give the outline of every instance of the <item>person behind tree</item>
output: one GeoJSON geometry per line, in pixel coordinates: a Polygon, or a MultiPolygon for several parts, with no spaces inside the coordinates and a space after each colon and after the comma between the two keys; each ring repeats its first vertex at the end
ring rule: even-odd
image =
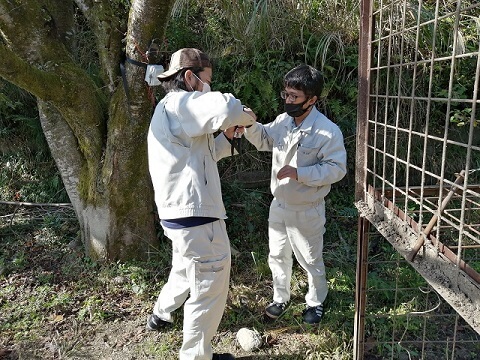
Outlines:
{"type": "Polygon", "coordinates": [[[158,76],[167,93],[156,107],[148,133],[148,160],[158,213],[164,233],[172,242],[172,266],[167,283],[163,286],[146,325],[148,330],[160,330],[172,323],[172,313],[183,305],[184,314],[183,325],[183,341],[180,351],[180,360],[225,360],[234,359],[234,355],[213,353],[211,341],[218,328],[226,303],[231,262],[231,252],[225,224],[226,212],[222,199],[217,161],[230,154],[231,146],[229,140],[233,138],[235,126],[247,126],[255,123],[256,115],[231,94],[210,91],[212,76],[212,64],[206,54],[195,48],[183,48],[173,54],[167,71],[158,76]],[[217,137],[213,134],[219,130],[224,130],[217,137]]]}
{"type": "Polygon", "coordinates": [[[336,125],[316,109],[315,104],[320,97],[323,87],[323,77],[319,71],[309,65],[300,65],[288,72],[284,78],[284,89],[281,93],[285,111],[272,122],[265,125],[257,123],[245,130],[245,137],[260,151],[272,151],[271,191],[274,197],[270,207],[269,218],[269,255],[268,260],[273,279],[273,302],[266,307],[265,314],[274,320],[283,314],[290,300],[290,286],[293,260],[292,252],[308,276],[308,291],[305,297],[306,308],[303,314],[303,321],[310,324],[319,323],[324,313],[324,303],[328,292],[323,255],[323,235],[325,231],[325,198],[329,192],[332,184],[342,179],[346,173],[346,153],[342,133],[336,125]]]}

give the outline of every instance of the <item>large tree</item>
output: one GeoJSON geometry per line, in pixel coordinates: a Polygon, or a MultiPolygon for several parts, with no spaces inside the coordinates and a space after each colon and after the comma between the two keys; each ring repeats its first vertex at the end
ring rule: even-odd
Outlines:
{"type": "Polygon", "coordinates": [[[141,62],[155,63],[154,53],[145,54],[154,39],[162,39],[174,0],[0,0],[0,76],[34,95],[37,99],[40,121],[50,148],[79,221],[83,241],[88,257],[105,260],[141,258],[156,240],[152,189],[147,168],[146,135],[152,111],[152,106],[144,79],[146,69],[125,61],[125,79],[128,86],[128,98],[119,68],[125,57],[141,62]],[[98,71],[87,70],[78,59],[77,25],[82,21],[94,35],[89,45],[97,57],[98,71]]]}

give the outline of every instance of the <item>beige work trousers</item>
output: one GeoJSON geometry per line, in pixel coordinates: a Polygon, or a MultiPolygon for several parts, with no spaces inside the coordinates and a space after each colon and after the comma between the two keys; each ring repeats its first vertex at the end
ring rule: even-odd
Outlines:
{"type": "Polygon", "coordinates": [[[213,355],[211,341],[216,332],[223,314],[228,293],[231,262],[231,254],[229,241],[224,220],[218,220],[211,223],[195,227],[180,229],[172,229],[164,228],[165,235],[172,241],[172,266],[168,280],[162,289],[155,305],[153,313],[167,321],[172,321],[171,313],[184,303],[183,342],[180,352],[179,360],[211,360],[213,355]]]}
{"type": "Polygon", "coordinates": [[[323,235],[325,231],[325,205],[324,201],[309,208],[300,210],[289,210],[287,206],[275,198],[271,203],[269,218],[269,256],[268,261],[272,273],[274,290],[273,301],[283,303],[290,301],[291,292],[290,288],[293,262],[292,251],[300,265],[306,272],[308,277],[308,291],[305,297],[307,306],[316,306],[323,303],[328,293],[328,289],[323,258],[323,235]]]}

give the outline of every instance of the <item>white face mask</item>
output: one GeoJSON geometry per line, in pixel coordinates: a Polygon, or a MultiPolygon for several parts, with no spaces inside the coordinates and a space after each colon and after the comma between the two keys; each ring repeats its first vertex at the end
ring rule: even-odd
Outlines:
{"type": "MultiPolygon", "coordinates": [[[[202,91],[200,92],[205,93],[212,91],[211,90],[211,88],[209,84],[205,82],[202,81],[196,74],[192,72],[192,73],[203,85],[202,91]]],[[[193,88],[192,89],[193,91],[193,88]]]]}

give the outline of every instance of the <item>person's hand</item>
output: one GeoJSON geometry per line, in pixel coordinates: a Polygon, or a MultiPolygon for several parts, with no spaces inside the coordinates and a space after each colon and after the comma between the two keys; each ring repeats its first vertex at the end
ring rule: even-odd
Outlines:
{"type": "Polygon", "coordinates": [[[286,165],[280,169],[277,174],[277,178],[280,180],[284,179],[285,178],[291,178],[295,180],[298,180],[297,170],[296,168],[289,165],[286,165]]]}
{"type": "Polygon", "coordinates": [[[244,106],[243,111],[247,113],[249,115],[256,121],[257,117],[255,113],[249,108],[244,106]]]}
{"type": "Polygon", "coordinates": [[[236,138],[241,138],[245,131],[245,129],[244,127],[239,125],[240,126],[234,126],[224,130],[224,133],[227,138],[231,140],[235,137],[236,138]]]}

